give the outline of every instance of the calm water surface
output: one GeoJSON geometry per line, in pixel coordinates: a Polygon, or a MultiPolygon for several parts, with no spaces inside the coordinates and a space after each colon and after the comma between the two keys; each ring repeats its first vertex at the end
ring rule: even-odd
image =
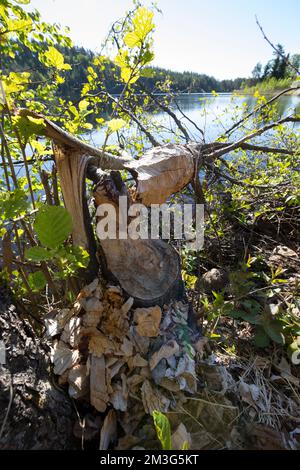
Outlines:
{"type": "MultiPolygon", "coordinates": [[[[257,101],[253,96],[237,96],[233,97],[231,93],[225,93],[214,96],[211,94],[194,93],[179,95],[176,100],[178,107],[175,102],[172,105],[173,110],[177,116],[187,128],[190,134],[195,141],[200,140],[200,133],[196,128],[188,119],[192,120],[205,134],[205,138],[207,142],[214,140],[241,117],[240,107],[245,103],[248,108],[253,109],[257,101]],[[181,108],[182,114],[178,108],[181,108]]],[[[300,96],[282,96],[278,101],[278,111],[281,115],[285,115],[292,111],[296,108],[300,113],[300,96]]],[[[164,127],[168,128],[175,129],[174,121],[164,112],[155,112],[155,120],[164,127]]],[[[103,143],[104,135],[104,131],[90,134],[90,142],[98,146],[103,143]]],[[[155,136],[158,140],[162,137],[174,140],[174,135],[170,132],[166,130],[162,130],[155,136]]],[[[114,134],[110,138],[110,143],[115,143],[114,134]]]]}

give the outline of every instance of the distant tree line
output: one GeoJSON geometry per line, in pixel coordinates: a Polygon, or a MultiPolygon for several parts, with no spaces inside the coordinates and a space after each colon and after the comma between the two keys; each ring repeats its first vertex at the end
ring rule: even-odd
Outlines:
{"type": "Polygon", "coordinates": [[[295,54],[290,57],[290,54],[285,52],[284,48],[281,44],[277,44],[276,49],[273,53],[273,57],[264,66],[260,63],[256,64],[252,72],[252,82],[258,82],[266,80],[272,78],[279,80],[286,78],[295,78],[295,70],[288,64],[292,64],[294,67],[299,69],[300,65],[300,54],[295,54]]]}
{"type": "MultiPolygon", "coordinates": [[[[150,67],[146,75],[140,79],[142,85],[146,87],[151,91],[160,91],[157,84],[167,80],[170,82],[170,87],[171,91],[185,93],[209,92],[213,91],[220,92],[230,92],[240,88],[243,81],[242,77],[232,80],[219,80],[205,74],[200,74],[193,72],[176,72],[156,67],[150,67]]],[[[92,65],[96,55],[95,53],[82,47],[74,46],[70,48],[62,47],[58,48],[64,54],[65,62],[71,64],[72,69],[67,72],[65,81],[59,85],[59,95],[64,98],[73,101],[80,99],[80,94],[83,84],[86,83],[88,74],[88,67],[92,65]]],[[[14,60],[6,56],[1,63],[2,70],[18,71],[29,70],[34,76],[36,83],[49,79],[49,70],[41,64],[38,59],[38,55],[22,45],[19,49],[14,60]]],[[[123,85],[120,79],[120,72],[117,66],[112,62],[107,59],[103,73],[103,84],[110,93],[117,94],[121,92],[123,85]]]]}

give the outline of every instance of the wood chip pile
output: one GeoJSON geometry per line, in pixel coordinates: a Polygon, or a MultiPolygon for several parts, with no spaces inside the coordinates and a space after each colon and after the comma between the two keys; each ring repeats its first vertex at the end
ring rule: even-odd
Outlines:
{"type": "Polygon", "coordinates": [[[109,286],[105,288],[96,280],[87,286],[80,292],[72,309],[63,309],[49,314],[46,319],[46,336],[53,338],[52,360],[55,374],[59,376],[59,385],[68,385],[68,392],[71,397],[89,402],[100,413],[108,412],[106,422],[111,423],[117,417],[126,435],[132,434],[145,414],[151,415],[155,409],[166,413],[185,400],[185,394],[195,394],[197,387],[195,367],[195,349],[197,345],[192,346],[191,342],[192,332],[187,323],[188,305],[181,302],[174,302],[162,309],[158,306],[133,309],[133,299],[129,298],[125,301],[121,287],[109,286]]]}

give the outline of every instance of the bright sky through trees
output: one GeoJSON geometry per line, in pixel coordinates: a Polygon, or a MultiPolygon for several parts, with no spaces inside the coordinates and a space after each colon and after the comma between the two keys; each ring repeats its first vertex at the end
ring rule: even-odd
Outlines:
{"type": "MultiPolygon", "coordinates": [[[[299,28],[300,8],[299,0],[236,0],[158,0],[158,5],[164,14],[156,14],[155,21],[157,25],[155,36],[155,65],[180,71],[188,70],[213,75],[219,79],[250,75],[255,64],[259,61],[265,63],[272,54],[271,48],[264,40],[255,22],[256,13],[267,34],[273,42],[283,44],[290,53],[300,52],[300,32],[299,28]]],[[[71,28],[71,36],[75,44],[96,50],[105,36],[112,22],[121,16],[132,4],[131,0],[32,0],[31,4],[41,12],[45,20],[58,22],[71,28]]]]}

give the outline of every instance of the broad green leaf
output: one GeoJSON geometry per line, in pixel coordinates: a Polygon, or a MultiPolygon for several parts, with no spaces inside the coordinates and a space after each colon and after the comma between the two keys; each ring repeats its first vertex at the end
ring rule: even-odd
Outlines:
{"type": "Polygon", "coordinates": [[[147,67],[149,68],[144,68],[141,73],[141,76],[150,78],[154,76],[154,72],[151,68],[147,67]]]}
{"type": "Polygon", "coordinates": [[[270,343],[270,339],[266,333],[263,328],[257,328],[256,333],[254,337],[254,344],[258,347],[267,347],[270,343]]]}
{"type": "Polygon", "coordinates": [[[270,338],[275,342],[282,345],[285,344],[285,338],[283,334],[283,326],[281,322],[275,319],[271,319],[273,320],[264,321],[263,326],[265,331],[270,338]]]}
{"type": "Polygon", "coordinates": [[[124,40],[125,43],[128,47],[133,48],[141,43],[141,40],[137,34],[133,32],[130,32],[125,35],[124,40]]]}
{"type": "Polygon", "coordinates": [[[49,251],[46,249],[42,247],[39,246],[35,246],[30,248],[25,251],[25,256],[28,260],[36,262],[45,261],[51,260],[53,257],[53,252],[49,251]]]}
{"type": "Polygon", "coordinates": [[[255,314],[259,313],[262,307],[261,306],[256,300],[252,299],[248,299],[244,301],[243,300],[242,304],[245,309],[246,309],[251,313],[255,315],[255,314]]]}
{"type": "Polygon", "coordinates": [[[25,191],[19,189],[9,192],[0,192],[0,219],[7,220],[17,218],[24,213],[28,209],[30,205],[25,191]]]}
{"type": "Polygon", "coordinates": [[[64,61],[64,57],[55,47],[51,46],[49,46],[47,51],[44,54],[45,61],[46,65],[50,67],[54,67],[59,70],[70,70],[71,66],[70,65],[65,63],[64,61]]]}
{"type": "Polygon", "coordinates": [[[113,119],[107,122],[108,128],[109,128],[111,132],[119,131],[121,129],[126,125],[126,121],[122,119],[118,118],[120,119],[113,119]]]}
{"type": "Polygon", "coordinates": [[[13,118],[13,120],[14,124],[23,138],[27,141],[28,141],[29,137],[33,136],[34,135],[42,135],[44,134],[44,130],[46,126],[43,119],[37,119],[29,116],[25,117],[19,116],[17,116],[13,118]]]}
{"type": "Polygon", "coordinates": [[[241,318],[242,318],[242,315],[245,314],[245,311],[236,309],[233,309],[225,313],[229,316],[236,319],[241,318]]]}
{"type": "Polygon", "coordinates": [[[245,321],[250,322],[248,323],[257,325],[261,323],[261,316],[257,315],[255,315],[252,313],[247,312],[243,311],[241,311],[241,316],[239,317],[245,321]]]}
{"type": "Polygon", "coordinates": [[[27,30],[32,28],[32,21],[29,17],[28,19],[7,19],[6,22],[9,32],[19,32],[27,30]]]}
{"type": "Polygon", "coordinates": [[[47,282],[47,281],[42,271],[36,271],[36,272],[29,274],[29,276],[28,281],[30,286],[33,291],[37,292],[41,290],[46,286],[47,282]]]}
{"type": "Polygon", "coordinates": [[[79,109],[81,112],[86,110],[87,109],[89,105],[89,101],[85,100],[81,100],[79,103],[79,109]]]}
{"type": "Polygon", "coordinates": [[[129,62],[128,51],[123,51],[121,49],[115,58],[114,61],[121,69],[129,66],[129,62]]]}
{"type": "Polygon", "coordinates": [[[134,28],[134,33],[138,36],[141,41],[144,41],[149,33],[153,30],[154,26],[155,26],[153,22],[154,13],[149,10],[149,9],[145,7],[142,7],[138,8],[136,13],[132,21],[134,28]]]}
{"type": "Polygon", "coordinates": [[[163,451],[164,450],[170,450],[172,449],[171,440],[171,429],[169,419],[164,414],[159,411],[153,411],[152,415],[157,435],[158,438],[162,446],[163,451]]]}
{"type": "Polygon", "coordinates": [[[70,215],[65,208],[58,206],[45,206],[40,209],[34,224],[34,228],[41,243],[47,248],[56,249],[68,238],[72,230],[72,220],[70,215]]]}

